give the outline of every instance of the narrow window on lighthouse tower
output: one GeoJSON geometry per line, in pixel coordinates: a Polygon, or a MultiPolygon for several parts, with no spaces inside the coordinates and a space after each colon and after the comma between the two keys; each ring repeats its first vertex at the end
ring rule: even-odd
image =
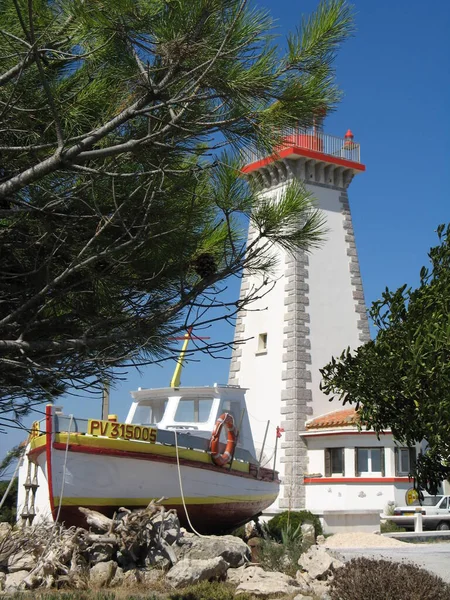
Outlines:
{"type": "Polygon", "coordinates": [[[267,351],[267,333],[260,333],[258,337],[258,346],[257,353],[266,353],[267,351]]]}

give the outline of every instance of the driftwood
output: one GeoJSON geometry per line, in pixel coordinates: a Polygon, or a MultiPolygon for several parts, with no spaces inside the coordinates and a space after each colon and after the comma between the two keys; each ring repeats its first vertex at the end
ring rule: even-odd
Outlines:
{"type": "MultiPolygon", "coordinates": [[[[166,511],[159,501],[151,501],[145,509],[133,511],[123,508],[111,519],[95,511],[81,507],[79,509],[85,517],[91,530],[72,527],[68,529],[58,524],[21,530],[18,534],[25,552],[33,552],[37,562],[24,581],[25,587],[29,589],[40,587],[50,588],[63,583],[72,588],[82,589],[87,587],[89,578],[89,569],[93,564],[107,560],[121,561],[130,564],[130,568],[152,566],[156,564],[169,567],[177,562],[176,554],[170,545],[177,541],[180,535],[179,521],[174,510],[166,511]]],[[[19,551],[17,546],[10,551],[13,556],[19,551]]]]}

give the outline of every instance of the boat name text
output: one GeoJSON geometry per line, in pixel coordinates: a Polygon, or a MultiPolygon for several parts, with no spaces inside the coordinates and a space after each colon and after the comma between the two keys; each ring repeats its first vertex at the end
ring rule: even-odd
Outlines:
{"type": "Polygon", "coordinates": [[[108,437],[114,439],[136,440],[154,443],[156,442],[157,434],[157,428],[121,423],[110,421],[89,419],[88,422],[88,426],[87,433],[91,435],[108,437]]]}

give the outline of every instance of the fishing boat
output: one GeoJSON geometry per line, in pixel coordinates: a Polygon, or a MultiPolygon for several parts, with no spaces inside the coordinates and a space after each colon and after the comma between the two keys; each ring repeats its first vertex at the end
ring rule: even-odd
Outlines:
{"type": "MultiPolygon", "coordinates": [[[[105,419],[81,419],[66,415],[57,406],[47,405],[44,419],[34,423],[19,474],[18,518],[28,523],[55,519],[68,525],[86,525],[80,506],[111,516],[121,507],[143,508],[153,499],[162,499],[163,506],[177,511],[182,525],[193,528],[202,533],[213,533],[230,530],[252,519],[275,501],[280,489],[277,471],[261,467],[256,457],[249,419],[245,403],[245,388],[217,384],[207,387],[172,387],[157,389],[139,389],[131,393],[133,402],[123,424],[114,414],[105,419]]],[[[177,384],[179,380],[178,372],[170,383],[177,384]]]]}

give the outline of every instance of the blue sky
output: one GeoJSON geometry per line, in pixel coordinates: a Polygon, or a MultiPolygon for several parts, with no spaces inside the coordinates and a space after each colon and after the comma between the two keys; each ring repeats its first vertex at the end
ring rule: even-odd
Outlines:
{"type": "MultiPolygon", "coordinates": [[[[450,98],[449,57],[450,3],[445,0],[436,0],[427,4],[414,0],[357,0],[355,4],[357,32],[340,51],[336,64],[337,80],[345,95],[339,109],[325,122],[325,132],[342,137],[350,127],[361,146],[362,159],[368,170],[352,182],[349,195],[367,305],[379,297],[386,286],[395,288],[405,283],[416,285],[420,268],[425,263],[428,249],[436,243],[435,229],[440,222],[449,222],[448,193],[450,130],[448,113],[450,98]]],[[[124,419],[129,405],[129,391],[138,387],[159,387],[168,385],[173,371],[173,364],[145,368],[139,373],[130,371],[126,379],[111,391],[111,410],[124,419]]],[[[270,10],[277,21],[281,44],[287,31],[299,23],[302,15],[312,11],[317,5],[316,0],[252,0],[257,4],[270,10]]],[[[202,385],[228,381],[228,361],[204,358],[200,363],[192,363],[185,371],[182,379],[183,385],[202,385]]],[[[65,412],[73,412],[81,417],[100,416],[100,399],[90,398],[64,400],[65,412]]],[[[0,457],[13,445],[25,438],[24,432],[11,432],[6,435],[0,434],[0,457]]],[[[230,327],[219,326],[209,333],[214,339],[232,339],[233,332],[230,327]]],[[[238,295],[238,288],[231,286],[230,293],[238,295]]]]}

